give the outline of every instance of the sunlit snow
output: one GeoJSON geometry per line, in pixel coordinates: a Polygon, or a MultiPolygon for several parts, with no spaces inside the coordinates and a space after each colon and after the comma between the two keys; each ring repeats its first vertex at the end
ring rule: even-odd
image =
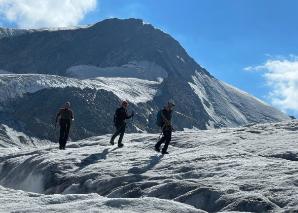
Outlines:
{"type": "Polygon", "coordinates": [[[298,121],[280,123],[251,125],[242,127],[200,131],[175,132],[169,149],[170,155],[162,155],[154,151],[153,147],[158,138],[157,134],[127,134],[124,140],[125,146],[121,149],[109,145],[109,135],[100,136],[69,143],[66,150],[58,150],[56,145],[43,145],[38,148],[32,147],[28,150],[20,150],[13,153],[8,152],[0,154],[1,169],[0,178],[0,200],[1,204],[0,211],[11,211],[40,212],[44,210],[49,210],[53,212],[66,211],[71,207],[77,211],[83,211],[108,210],[114,212],[124,210],[128,211],[167,212],[198,212],[202,210],[209,212],[222,211],[277,212],[298,210],[298,187],[297,180],[298,145],[297,141],[298,121]],[[25,190],[25,192],[14,190],[25,190]],[[28,192],[37,192],[33,194],[28,192]]]}
{"type": "Polygon", "coordinates": [[[125,78],[115,77],[111,78],[105,77],[100,77],[93,79],[89,79],[81,80],[74,78],[70,78],[52,75],[34,74],[0,74],[0,101],[4,102],[9,99],[21,96],[26,93],[33,93],[46,88],[59,88],[72,87],[84,89],[85,88],[90,88],[99,90],[102,89],[113,92],[117,96],[124,101],[126,99],[133,103],[141,103],[146,102],[152,100],[157,92],[160,81],[152,81],[134,78],[125,78]]]}

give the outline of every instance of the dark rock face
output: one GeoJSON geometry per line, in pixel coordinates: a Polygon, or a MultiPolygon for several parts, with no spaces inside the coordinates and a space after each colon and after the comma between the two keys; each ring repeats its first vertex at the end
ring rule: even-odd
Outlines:
{"type": "MultiPolygon", "coordinates": [[[[23,97],[12,101],[7,106],[10,110],[6,111],[5,114],[10,117],[9,121],[2,119],[2,122],[14,127],[18,130],[23,132],[31,136],[57,141],[59,132],[59,123],[55,129],[55,118],[56,114],[65,101],[65,96],[72,104],[72,109],[74,112],[75,119],[72,125],[70,136],[72,140],[76,140],[97,135],[112,133],[114,131],[113,122],[113,118],[116,107],[118,107],[120,102],[119,98],[112,93],[104,90],[81,89],[68,87],[63,89],[59,88],[44,89],[32,94],[27,94],[23,97]]],[[[151,105],[137,106],[130,104],[129,109],[129,113],[133,110],[137,113],[133,120],[127,120],[127,132],[137,132],[136,127],[144,130],[148,130],[148,122],[146,121],[147,113],[147,108],[151,105]]]]}
{"type": "Polygon", "coordinates": [[[155,62],[165,68],[169,73],[178,77],[187,78],[193,73],[195,69],[204,70],[190,58],[180,44],[168,35],[154,28],[150,25],[143,25],[142,20],[132,19],[124,20],[114,19],[110,19],[98,23],[88,28],[80,28],[76,30],[46,31],[37,31],[18,36],[1,38],[0,43],[0,69],[6,70],[17,73],[39,73],[65,75],[66,69],[75,65],[85,64],[103,67],[118,66],[122,65],[134,60],[138,61],[145,60],[155,62]],[[185,63],[179,63],[176,57],[178,55],[184,58],[185,63]]]}

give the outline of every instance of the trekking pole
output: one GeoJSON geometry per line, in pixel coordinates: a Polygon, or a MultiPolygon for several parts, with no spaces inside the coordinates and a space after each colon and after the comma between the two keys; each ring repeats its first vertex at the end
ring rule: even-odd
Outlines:
{"type": "Polygon", "coordinates": [[[134,118],[135,114],[133,110],[132,112],[133,116],[131,118],[131,125],[132,127],[136,127],[134,124],[134,118]]]}
{"type": "Polygon", "coordinates": [[[183,117],[190,119],[190,120],[198,122],[197,121],[196,119],[195,121],[195,119],[188,116],[180,112],[176,111],[174,111],[174,112],[183,117]]]}
{"type": "Polygon", "coordinates": [[[160,140],[163,134],[163,132],[161,132],[159,136],[159,140],[160,140]]]}
{"type": "Polygon", "coordinates": [[[131,121],[133,127],[134,125],[134,112],[131,113],[133,113],[132,120],[131,121]]]}
{"type": "Polygon", "coordinates": [[[163,130],[165,126],[165,123],[161,128],[161,132],[159,136],[159,139],[157,140],[160,140],[163,134],[163,130]]]}
{"type": "Polygon", "coordinates": [[[174,112],[183,117],[194,120],[194,119],[178,111],[174,111],[174,112]]]}

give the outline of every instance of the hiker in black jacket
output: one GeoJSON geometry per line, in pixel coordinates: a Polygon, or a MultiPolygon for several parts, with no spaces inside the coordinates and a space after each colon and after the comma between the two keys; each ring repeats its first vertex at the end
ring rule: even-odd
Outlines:
{"type": "Polygon", "coordinates": [[[162,150],[162,154],[169,154],[167,151],[168,147],[170,143],[173,129],[171,121],[172,117],[173,107],[176,105],[172,102],[170,100],[163,110],[161,110],[161,120],[162,122],[160,126],[161,126],[163,135],[161,139],[157,142],[155,146],[155,150],[158,152],[160,152],[160,147],[162,143],[166,143],[165,144],[162,150]]]}
{"type": "Polygon", "coordinates": [[[66,143],[68,139],[71,123],[74,119],[74,115],[72,110],[70,108],[70,102],[66,102],[63,108],[60,108],[60,109],[56,116],[55,123],[55,128],[58,121],[59,118],[60,131],[59,142],[59,149],[65,149],[66,143]]]}
{"type": "Polygon", "coordinates": [[[114,116],[114,124],[116,128],[116,132],[112,135],[110,142],[111,145],[114,145],[114,141],[117,136],[120,135],[118,141],[118,146],[119,148],[123,147],[123,145],[122,140],[125,132],[126,124],[125,120],[130,118],[134,116],[134,112],[131,113],[131,115],[128,115],[127,110],[128,106],[128,102],[127,101],[123,101],[120,108],[117,109],[114,116]]]}

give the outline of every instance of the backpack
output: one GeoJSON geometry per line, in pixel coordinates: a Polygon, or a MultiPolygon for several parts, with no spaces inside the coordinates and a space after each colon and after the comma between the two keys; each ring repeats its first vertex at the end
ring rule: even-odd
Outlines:
{"type": "Polygon", "coordinates": [[[116,109],[116,110],[114,114],[113,121],[114,121],[114,125],[116,126],[120,123],[122,122],[121,117],[121,111],[120,113],[121,108],[120,108],[116,109]]]}
{"type": "Polygon", "coordinates": [[[60,112],[60,119],[72,120],[73,118],[73,114],[71,110],[69,109],[61,108],[59,114],[60,112]]]}
{"type": "Polygon", "coordinates": [[[156,125],[160,127],[162,127],[163,124],[162,111],[161,109],[160,111],[158,111],[156,119],[156,125]]]}

